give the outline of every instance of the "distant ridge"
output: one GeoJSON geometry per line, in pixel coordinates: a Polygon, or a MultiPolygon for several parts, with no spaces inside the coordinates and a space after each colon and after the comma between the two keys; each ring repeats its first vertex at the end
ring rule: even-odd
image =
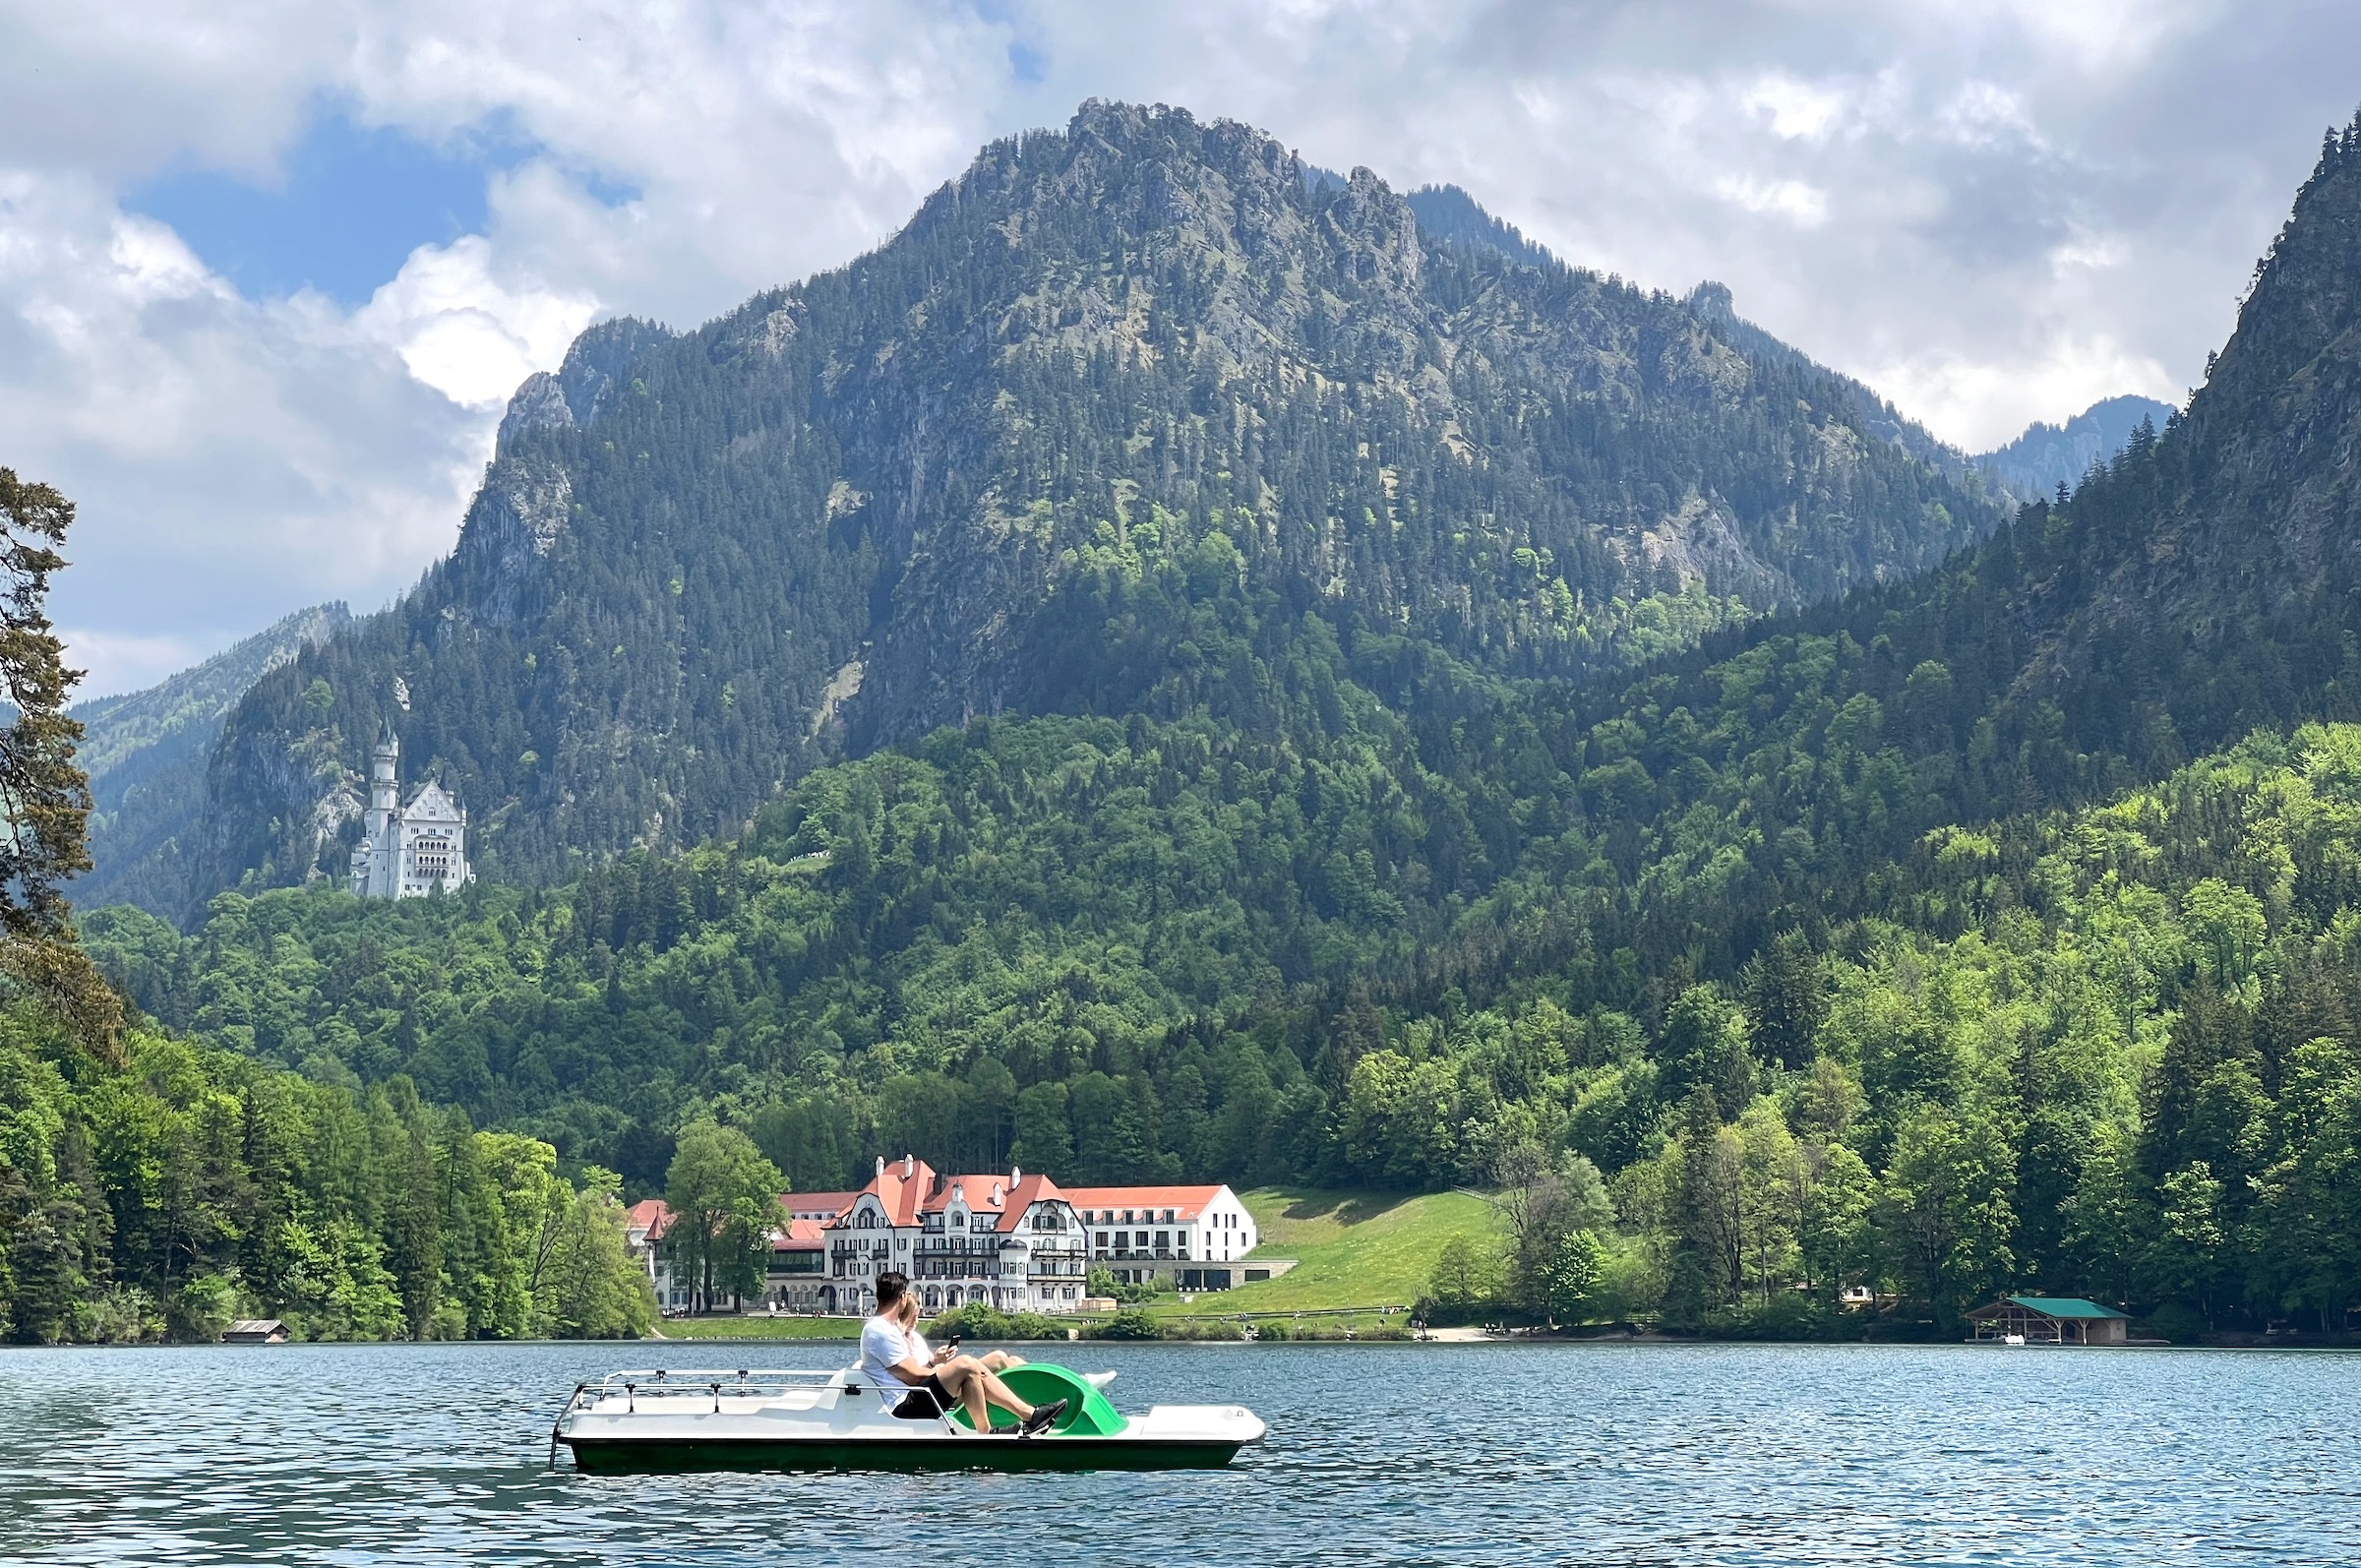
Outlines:
{"type": "Polygon", "coordinates": [[[179,842],[202,813],[207,762],[225,717],[256,681],[351,623],[352,617],[340,601],[299,610],[199,664],[143,691],[89,700],[71,709],[86,731],[77,755],[90,776],[94,807],[90,837],[95,868],[69,887],[77,906],[132,902],[158,914],[179,915],[187,897],[179,842]]]}
{"type": "Polygon", "coordinates": [[[2142,395],[2120,395],[2097,402],[2059,426],[2036,421],[2008,446],[1976,456],[1972,461],[1999,490],[2019,501],[2049,500],[2058,485],[2077,486],[2095,463],[2106,463],[2126,449],[2144,418],[2159,432],[2176,411],[2170,404],[2142,395]]]}

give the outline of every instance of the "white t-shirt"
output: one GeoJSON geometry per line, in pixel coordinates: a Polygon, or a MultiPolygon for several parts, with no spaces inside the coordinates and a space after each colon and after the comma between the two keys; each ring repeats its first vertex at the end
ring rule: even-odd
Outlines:
{"type": "Polygon", "coordinates": [[[888,1316],[876,1316],[866,1321],[861,1338],[861,1352],[857,1371],[875,1386],[888,1412],[898,1405],[911,1389],[891,1368],[904,1361],[924,1358],[923,1353],[914,1357],[909,1338],[896,1322],[888,1316]]]}

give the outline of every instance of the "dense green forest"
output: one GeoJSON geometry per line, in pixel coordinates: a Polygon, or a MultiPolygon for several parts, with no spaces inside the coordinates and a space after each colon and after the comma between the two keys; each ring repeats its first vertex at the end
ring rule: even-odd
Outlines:
{"type": "Polygon", "coordinates": [[[75,886],[76,901],[89,908],[123,901],[178,918],[190,905],[184,838],[197,819],[210,759],[224,719],[261,676],[352,620],[341,602],[302,609],[198,665],[143,691],[75,703],[70,716],[84,727],[77,759],[90,776],[93,810],[89,829],[94,866],[75,886]]]}
{"type": "MultiPolygon", "coordinates": [[[[639,862],[547,898],[504,890],[390,908],[320,891],[222,896],[207,929],[183,943],[151,916],[111,911],[91,921],[93,947],[157,1014],[333,1081],[401,1073],[661,1185],[675,1124],[709,1112],[742,1126],[797,1185],[849,1183],[877,1150],[910,1148],[944,1164],[1020,1162],[1077,1181],[1200,1176],[1400,1187],[1487,1184],[1529,1147],[1563,1151],[1607,1174],[1619,1225],[1611,1274],[1614,1310],[1728,1325],[1796,1312],[1847,1283],[1891,1287],[1944,1321],[2005,1285],[2132,1301],[2185,1329],[2300,1315],[2335,1328],[2361,1286],[2361,1058],[2353,1018],[2361,880],[2361,731],[2339,725],[2250,742],[2106,806],[1930,835],[1890,876],[1879,913],[1775,942],[1723,982],[1677,985],[1681,955],[1593,950],[1482,995],[1356,986],[1338,1006],[1267,982],[1247,928],[1153,919],[1167,840],[1152,828],[1075,858],[1138,874],[1039,880],[1055,845],[1002,846],[1013,896],[1075,906],[1068,927],[1008,918],[877,953],[861,941],[795,992],[776,983],[814,960],[808,937],[842,919],[897,919],[878,869],[955,820],[916,761],[879,759],[806,786],[873,787],[881,832],[857,851],[802,851],[792,802],[760,850],[639,862]],[[903,1009],[881,1035],[864,992],[886,986],[903,1009]]],[[[1060,813],[1115,836],[1123,813],[1060,813]]]]}
{"type": "Polygon", "coordinates": [[[644,1272],[626,1253],[616,1178],[591,1167],[561,1176],[554,1148],[521,1134],[473,1130],[463,1114],[432,1108],[398,1075],[357,1096],[226,1053],[141,1031],[130,1040],[126,1066],[108,1067],[23,1006],[0,1013],[0,1316],[19,1341],[216,1339],[232,1317],[280,1316],[297,1337],[341,1339],[637,1335],[655,1311],[644,1272]]]}

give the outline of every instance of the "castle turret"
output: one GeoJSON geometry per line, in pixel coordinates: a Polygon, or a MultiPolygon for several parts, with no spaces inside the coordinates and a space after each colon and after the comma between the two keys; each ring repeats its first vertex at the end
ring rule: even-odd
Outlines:
{"type": "Polygon", "coordinates": [[[364,821],[367,837],[374,841],[399,809],[397,774],[399,743],[389,722],[383,727],[372,756],[370,805],[364,821]]]}

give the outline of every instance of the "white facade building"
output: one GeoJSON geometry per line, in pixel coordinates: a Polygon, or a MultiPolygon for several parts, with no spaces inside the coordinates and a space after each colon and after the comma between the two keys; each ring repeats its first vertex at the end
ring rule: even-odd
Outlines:
{"type": "Polygon", "coordinates": [[[473,878],[466,858],[466,813],[437,782],[426,783],[405,809],[398,804],[398,740],[388,726],[373,752],[370,801],[361,841],[351,853],[349,885],[356,896],[391,899],[425,896],[437,888],[454,892],[473,878]]]}
{"type": "Polygon", "coordinates": [[[906,1274],[928,1312],[985,1303],[1003,1310],[1060,1313],[1078,1310],[1089,1263],[1088,1244],[1072,1205],[1048,1177],[1021,1172],[946,1176],[907,1154],[897,1163],[878,1162],[875,1178],[828,1227],[828,1274],[818,1293],[823,1310],[852,1316],[874,1309],[876,1276],[892,1269],[906,1274]]]}
{"type": "Polygon", "coordinates": [[[1181,1291],[1222,1290],[1244,1282],[1241,1269],[1233,1268],[1260,1243],[1253,1218],[1228,1185],[1149,1186],[1065,1189],[1064,1195],[1080,1214],[1089,1236],[1092,1262],[1125,1283],[1143,1283],[1152,1275],[1166,1276],[1181,1291]]]}

